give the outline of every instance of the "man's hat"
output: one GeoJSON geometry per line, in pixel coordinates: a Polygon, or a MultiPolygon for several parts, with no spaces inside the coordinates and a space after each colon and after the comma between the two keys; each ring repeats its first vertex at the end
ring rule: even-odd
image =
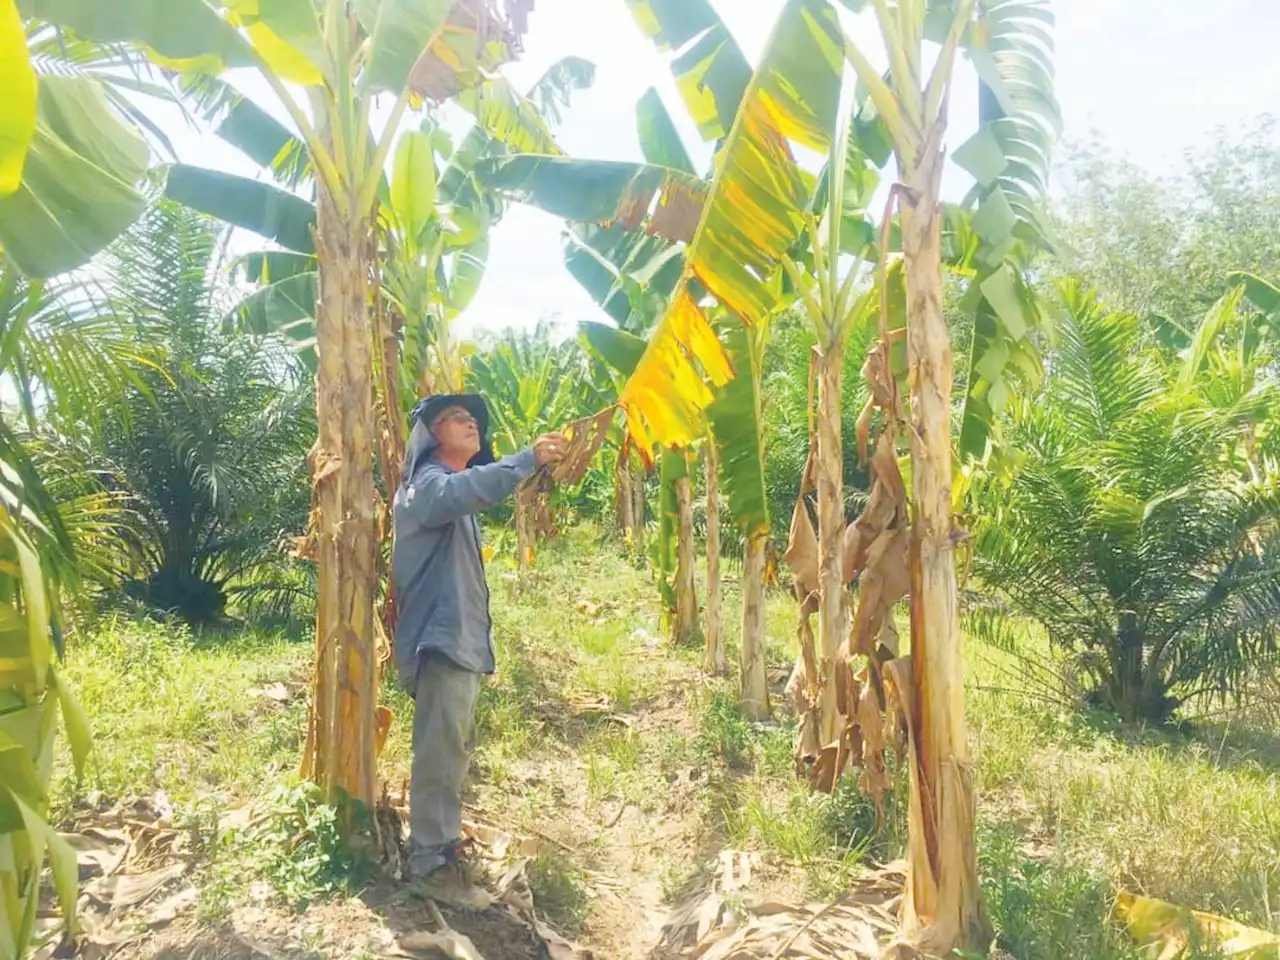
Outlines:
{"type": "Polygon", "coordinates": [[[486,403],[482,397],[476,394],[444,394],[427,397],[420,400],[413,410],[410,421],[411,428],[420,421],[428,431],[443,411],[451,407],[461,407],[467,410],[475,420],[480,438],[480,451],[469,461],[468,466],[476,466],[492,463],[495,459],[488,436],[490,418],[486,403]]]}

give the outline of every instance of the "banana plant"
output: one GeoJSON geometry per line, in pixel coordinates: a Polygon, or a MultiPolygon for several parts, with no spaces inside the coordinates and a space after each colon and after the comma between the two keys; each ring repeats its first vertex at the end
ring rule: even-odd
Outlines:
{"type": "MultiPolygon", "coordinates": [[[[989,454],[1016,371],[1037,361],[1029,334],[1036,320],[1010,258],[1017,241],[1041,237],[1034,206],[1047,178],[1048,145],[1060,122],[1052,92],[1052,17],[1039,0],[841,0],[850,11],[875,17],[891,69],[883,76],[841,25],[828,2],[788,1],[731,124],[706,103],[719,105],[717,46],[697,40],[708,27],[700,7],[681,25],[682,4],[635,0],[633,9],[655,36],[675,50],[683,36],[698,52],[680,52],[675,65],[686,98],[701,98],[706,129],[722,139],[713,181],[668,309],[621,396],[632,434],[643,447],[689,444],[696,437],[704,411],[736,371],[705,311],[712,300],[742,322],[756,327],[779,306],[781,264],[803,232],[815,188],[791,155],[792,142],[826,154],[833,141],[847,61],[888,136],[900,181],[893,185],[902,266],[905,360],[910,403],[901,409],[887,388],[881,408],[889,425],[910,412],[911,543],[912,656],[893,672],[911,731],[909,876],[903,914],[906,936],[931,952],[979,945],[987,935],[980,908],[973,851],[973,796],[965,732],[954,561],[950,340],[942,315],[942,173],[944,169],[948,103],[956,61],[963,50],[981,77],[981,128],[955,152],[956,163],[976,180],[969,200],[975,241],[968,303],[976,318],[960,444],[961,456],[978,463],[989,454]],[[926,72],[925,39],[938,47],[926,72]]],[[[619,212],[650,233],[686,226],[664,202],[680,185],[668,177],[661,188],[629,193],[658,203],[651,216],[636,216],[637,202],[619,212]]],[[[877,444],[885,491],[903,487],[892,445],[877,444]]],[[[864,588],[858,614],[874,606],[864,588]]],[[[867,219],[859,216],[854,233],[865,232],[867,219]]],[[[904,543],[898,528],[881,530],[904,543]]],[[[893,371],[886,360],[880,385],[893,371]]]]}
{"type": "MultiPolygon", "coordinates": [[[[594,82],[594,65],[572,56],[554,64],[522,99],[499,81],[487,83],[485,96],[467,95],[477,121],[457,146],[431,114],[424,116],[418,130],[405,131],[396,145],[391,178],[380,185],[377,224],[379,297],[372,311],[380,424],[379,464],[388,494],[397,487],[407,434],[407,417],[416,397],[441,390],[460,390],[467,347],[454,336],[454,322],[478,292],[487,261],[490,229],[502,215],[502,205],[474,179],[476,162],[520,149],[558,150],[551,129],[573,94],[594,82]]],[[[289,191],[313,179],[302,143],[268,113],[219,80],[203,78],[187,84],[188,93],[219,136],[269,171],[279,186],[180,165],[170,171],[166,189],[170,198],[279,242],[287,250],[247,255],[237,265],[246,279],[260,286],[229,315],[228,322],[254,334],[277,333],[289,338],[304,363],[315,370],[315,307],[318,276],[310,235],[316,212],[289,191]]]]}
{"type": "Polygon", "coordinates": [[[44,866],[48,861],[68,931],[74,931],[78,873],[75,853],[46,821],[49,803],[47,790],[54,754],[54,741],[60,713],[77,770],[81,769],[91,745],[88,723],[69,688],[54,668],[56,584],[42,565],[35,543],[19,519],[22,508],[7,498],[0,508],[0,555],[6,560],[0,578],[0,615],[5,625],[0,638],[0,950],[6,956],[25,956],[34,936],[44,866]]]}
{"type": "MultiPolygon", "coordinates": [[[[980,77],[981,128],[955,152],[956,163],[976,181],[967,203],[977,208],[972,223],[980,243],[969,296],[976,318],[968,391],[959,442],[962,457],[983,458],[993,442],[992,426],[1008,398],[1010,365],[1029,350],[1030,321],[1009,257],[1018,238],[1041,236],[1034,205],[1047,180],[1049,142],[1061,124],[1053,93],[1051,14],[1041,0],[842,0],[852,11],[873,14],[890,68],[884,77],[854,38],[843,36],[842,50],[886,129],[896,158],[898,178],[891,195],[897,202],[905,293],[908,405],[899,411],[890,388],[883,408],[888,429],[876,449],[885,451],[876,479],[905,503],[906,492],[891,456],[897,420],[905,419],[910,452],[910,551],[895,553],[893,568],[874,569],[876,580],[905,576],[910,585],[912,634],[910,661],[888,665],[908,727],[910,800],[907,882],[903,905],[904,937],[923,950],[938,953],[984,946],[990,935],[981,907],[974,850],[974,795],[964,716],[963,665],[957,601],[951,410],[952,370],[950,337],[942,312],[942,179],[947,155],[948,103],[958,56],[964,50],[980,77]],[[938,45],[926,72],[925,39],[938,45]]],[[[863,588],[855,618],[855,635],[877,597],[863,588]]]]}
{"type": "Polygon", "coordinates": [[[143,185],[151,153],[138,128],[142,125],[163,142],[163,135],[128,98],[129,92],[172,98],[169,90],[128,69],[129,51],[117,45],[106,45],[60,36],[48,23],[24,18],[14,0],[0,1],[0,89],[6,91],[0,109],[0,246],[9,260],[30,277],[47,277],[82,266],[133,222],[146,206],[143,185]]]}
{"type": "MultiPolygon", "coordinates": [[[[542,320],[533,331],[507,330],[500,338],[477,349],[466,364],[465,387],[484,396],[491,415],[491,434],[497,455],[511,455],[528,446],[538,436],[577,420],[592,410],[609,404],[594,388],[585,352],[577,342],[556,343],[551,328],[542,320]]],[[[549,496],[541,496],[536,486],[528,485],[517,492],[515,503],[518,566],[523,575],[532,567],[536,543],[554,534],[549,496]]]]}
{"type": "Polygon", "coordinates": [[[375,801],[375,706],[379,667],[374,638],[373,613],[378,577],[373,458],[375,422],[369,307],[370,236],[384,168],[404,118],[414,103],[441,102],[472,90],[474,110],[503,95],[503,82],[492,78],[500,65],[514,56],[527,23],[529,0],[508,0],[503,9],[482,0],[451,0],[427,5],[411,0],[324,0],[123,0],[107,8],[95,0],[22,0],[23,12],[66,28],[84,40],[138,43],[158,63],[180,72],[217,75],[234,68],[254,68],[278,98],[303,146],[316,182],[315,251],[318,267],[316,324],[318,440],[312,455],[319,588],[313,695],[303,767],[334,802],[344,798],[369,806],[375,801]],[[374,98],[389,93],[393,102],[383,129],[372,129],[374,98]]]}
{"type": "MultiPolygon", "coordinates": [[[[649,548],[649,558],[656,576],[665,625],[675,643],[695,643],[701,634],[697,613],[698,607],[694,574],[693,505],[690,454],[687,449],[669,448],[657,452],[657,469],[659,480],[658,515],[658,536],[649,548]]],[[[624,380],[632,374],[645,349],[645,340],[627,331],[596,322],[583,322],[580,327],[584,343],[602,362],[624,380]]],[[[637,526],[644,524],[645,509],[642,471],[638,477],[628,474],[623,495],[633,498],[632,517],[637,526]]],[[[625,469],[631,470],[631,441],[624,436],[619,464],[625,469]]]]}
{"type": "MultiPolygon", "coordinates": [[[[671,59],[679,91],[704,138],[721,142],[711,178],[699,180],[656,93],[650,92],[639,106],[641,142],[648,164],[574,164],[554,158],[519,157],[481,173],[488,182],[564,217],[598,224],[570,231],[568,267],[619,322],[633,322],[648,310],[660,316],[645,353],[621,394],[633,442],[645,450],[687,446],[705,432],[710,403],[733,381],[735,366],[753,373],[723,409],[758,413],[760,360],[767,337],[767,319],[781,305],[781,292],[752,278],[776,276],[778,260],[800,235],[814,184],[795,162],[781,128],[809,146],[826,149],[838,102],[841,68],[834,12],[827,3],[789,3],[756,74],[707,0],[684,3],[651,0],[629,4],[638,23],[663,51],[683,51],[671,59]],[[753,329],[735,345],[736,362],[721,342],[718,327],[743,324],[753,329]],[[707,289],[719,300],[712,317],[703,314],[693,290],[707,289]]],[[[763,572],[768,530],[763,478],[764,445],[758,417],[711,416],[731,514],[749,543],[744,581],[743,705],[752,716],[768,715],[763,666],[763,572]]]]}

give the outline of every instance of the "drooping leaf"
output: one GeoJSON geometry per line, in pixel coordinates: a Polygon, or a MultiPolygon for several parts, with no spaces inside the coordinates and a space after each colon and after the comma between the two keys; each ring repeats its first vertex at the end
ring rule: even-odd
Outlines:
{"type": "Polygon", "coordinates": [[[518,153],[534,153],[557,154],[561,152],[547,123],[533,102],[522,96],[503,78],[497,76],[477,86],[466,88],[456,95],[456,102],[474,115],[479,126],[494,139],[518,153]]]}
{"type": "Polygon", "coordinates": [[[730,514],[747,537],[768,533],[770,523],[764,461],[763,399],[760,394],[763,360],[761,344],[766,332],[730,320],[720,322],[722,340],[737,375],[722,388],[707,410],[712,436],[720,454],[720,474],[730,514]]]}
{"type": "Polygon", "coordinates": [[[584,322],[579,325],[581,333],[592,350],[612,369],[625,376],[631,376],[645,351],[645,342],[640,338],[619,329],[595,322],[584,322]]]}
{"type": "Polygon", "coordinates": [[[81,266],[113,240],[141,213],[146,203],[137,186],[144,176],[150,152],[136,131],[123,123],[110,107],[99,84],[85,77],[41,76],[37,123],[18,190],[0,201],[0,247],[28,275],[47,276],[81,266]]]}
{"type": "Polygon", "coordinates": [[[642,233],[628,231],[618,226],[606,228],[594,226],[576,225],[566,233],[565,256],[566,267],[609,316],[628,331],[647,334],[663,310],[683,271],[684,258],[682,247],[642,233]]]}
{"type": "Polygon", "coordinates": [[[1113,912],[1115,919],[1126,926],[1138,944],[1160,950],[1159,956],[1172,958],[1185,956],[1187,946],[1193,941],[1220,951],[1222,956],[1260,959],[1280,951],[1280,935],[1258,928],[1251,928],[1225,917],[1188,909],[1163,901],[1121,891],[1116,900],[1113,912]],[[1196,929],[1194,936],[1190,928],[1193,924],[1196,929]]]}
{"type": "Polygon", "coordinates": [[[297,274],[268,284],[252,294],[239,304],[228,318],[228,322],[239,329],[258,335],[277,334],[285,337],[308,369],[314,372],[317,363],[315,322],[314,318],[318,294],[318,274],[311,272],[297,274]]]}
{"type": "MultiPolygon", "coordinates": [[[[1033,344],[1025,338],[1028,327],[1042,320],[1031,287],[1019,276],[1012,260],[1020,245],[1045,248],[1050,245],[1037,208],[1048,184],[1051,140],[1062,124],[1055,98],[1051,57],[1053,39],[1046,27],[1054,22],[1046,0],[998,0],[982,7],[978,19],[965,34],[964,48],[979,74],[981,129],[955,153],[957,162],[978,181],[965,205],[977,207],[971,226],[978,243],[965,262],[974,277],[966,303],[975,315],[967,393],[961,425],[960,450],[962,457],[982,459],[988,453],[999,413],[1014,389],[1040,361],[1033,344]],[[1020,378],[1006,379],[1005,371],[1024,371],[1020,378]]],[[[948,24],[954,10],[937,20],[948,24]]]]}
{"type": "Polygon", "coordinates": [[[315,221],[315,207],[295,195],[268,184],[217,171],[180,164],[170,167],[165,189],[166,196],[188,207],[273,240],[292,251],[309,254],[315,251],[311,231],[315,221]]]}
{"type": "Polygon", "coordinates": [[[680,52],[673,59],[672,68],[679,91],[703,138],[709,141],[721,139],[728,134],[752,76],[751,68],[737,43],[708,0],[627,0],[630,11],[643,32],[664,52],[680,52]]]}
{"type": "Polygon", "coordinates": [[[595,83],[596,67],[594,63],[579,57],[569,56],[555,62],[533,86],[528,93],[528,100],[532,102],[539,115],[551,126],[558,125],[562,119],[561,111],[569,106],[573,92],[589,89],[595,83]]]}
{"type": "Polygon", "coordinates": [[[779,272],[781,259],[801,234],[814,185],[813,178],[802,170],[792,154],[790,140],[820,152],[828,146],[836,123],[843,70],[843,36],[834,10],[823,0],[789,0],[782,12],[717,164],[718,171],[695,238],[688,250],[684,273],[663,319],[620,399],[628,415],[628,428],[641,449],[686,445],[701,433],[702,413],[714,397],[711,387],[723,386],[733,375],[732,365],[693,292],[695,282],[742,322],[756,326],[771,316],[778,304],[778,293],[770,281],[779,272]]]}
{"type": "Polygon", "coordinates": [[[20,0],[19,6],[25,17],[34,17],[68,28],[81,38],[105,42],[135,42],[148,46],[163,58],[173,61],[198,61],[207,72],[217,72],[226,67],[246,67],[255,64],[248,42],[205,0],[115,0],[111,3],[91,2],[84,0],[20,0]]]}
{"type": "Polygon", "coordinates": [[[695,176],[670,168],[624,162],[583,160],[556,156],[520,155],[480,164],[476,172],[487,185],[520,202],[528,203],[568,220],[638,230],[675,242],[691,242],[706,198],[707,184],[695,176]]]}
{"type": "Polygon", "coordinates": [[[695,176],[696,171],[676,127],[657,90],[651,87],[637,103],[637,126],[642,152],[649,163],[678,170],[695,176]]]}
{"type": "Polygon", "coordinates": [[[36,129],[37,103],[37,81],[27,53],[27,42],[22,20],[12,0],[3,0],[0,4],[0,90],[5,90],[5,105],[0,114],[0,200],[18,190],[28,149],[36,129]]]}
{"type": "Polygon", "coordinates": [[[357,12],[372,41],[367,61],[373,90],[398,93],[407,86],[419,96],[440,103],[462,91],[478,85],[513,55],[526,25],[520,17],[501,16],[495,4],[482,0],[380,0],[376,3],[356,3],[357,12]]]}

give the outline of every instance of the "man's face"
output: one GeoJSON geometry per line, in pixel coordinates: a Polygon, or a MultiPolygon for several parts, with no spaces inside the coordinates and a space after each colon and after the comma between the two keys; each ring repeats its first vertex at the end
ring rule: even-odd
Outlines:
{"type": "Polygon", "coordinates": [[[480,438],[478,425],[468,410],[460,406],[451,406],[442,411],[432,424],[431,431],[436,438],[443,453],[468,460],[480,451],[480,438]]]}

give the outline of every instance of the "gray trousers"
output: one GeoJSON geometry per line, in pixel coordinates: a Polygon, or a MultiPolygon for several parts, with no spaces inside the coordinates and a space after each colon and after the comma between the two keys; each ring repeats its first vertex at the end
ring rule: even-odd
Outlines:
{"type": "Polygon", "coordinates": [[[423,877],[447,863],[450,850],[461,838],[462,793],[473,743],[476,707],[483,675],[461,668],[441,656],[425,656],[421,662],[417,675],[412,747],[409,870],[411,877],[423,877]]]}

